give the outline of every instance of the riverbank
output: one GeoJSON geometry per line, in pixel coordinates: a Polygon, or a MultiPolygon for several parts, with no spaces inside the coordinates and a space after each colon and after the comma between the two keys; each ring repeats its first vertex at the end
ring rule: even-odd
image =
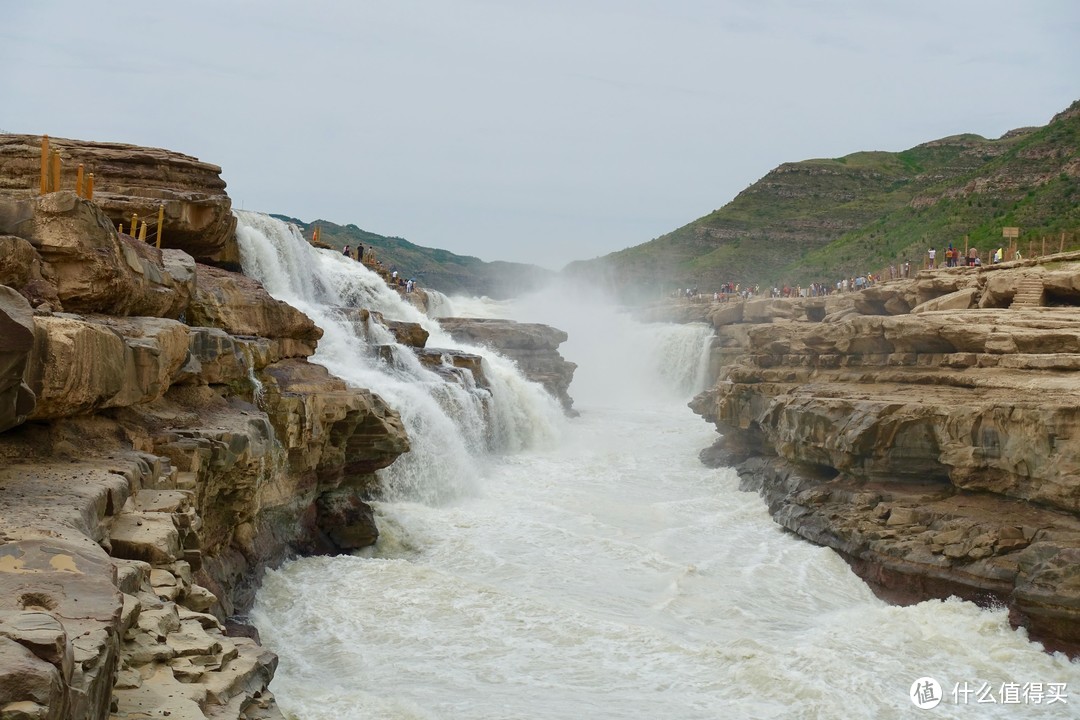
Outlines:
{"type": "Polygon", "coordinates": [[[1080,515],[1080,382],[1080,256],[1073,254],[988,268],[924,271],[914,280],[885,283],[865,291],[823,298],[751,301],[720,306],[653,308],[653,317],[710,322],[716,329],[712,368],[715,385],[690,403],[694,410],[716,426],[722,438],[702,456],[711,463],[737,465],[744,488],[762,493],[776,522],[803,537],[838,550],[884,596],[904,602],[957,595],[983,604],[1006,604],[1014,621],[1051,648],[1076,653],[1080,643],[1080,515]]]}

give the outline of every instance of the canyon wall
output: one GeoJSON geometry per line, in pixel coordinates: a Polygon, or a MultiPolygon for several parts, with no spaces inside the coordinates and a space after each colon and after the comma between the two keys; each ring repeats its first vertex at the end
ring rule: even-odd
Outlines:
{"type": "Polygon", "coordinates": [[[652,319],[711,322],[716,331],[713,353],[714,386],[693,400],[691,408],[717,426],[722,438],[701,455],[709,464],[737,466],[744,489],[760,491],[777,523],[809,540],[838,550],[883,596],[906,602],[955,594],[982,603],[1006,603],[1015,622],[1052,647],[1074,651],[1080,644],[1080,371],[1080,254],[990,267],[923,271],[915,280],[884,283],[860,292],[818,298],[764,299],[727,303],[691,303],[653,308],[652,319]]]}

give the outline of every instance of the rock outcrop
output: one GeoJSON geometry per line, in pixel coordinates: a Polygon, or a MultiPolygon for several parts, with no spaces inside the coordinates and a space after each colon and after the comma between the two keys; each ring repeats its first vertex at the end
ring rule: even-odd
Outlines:
{"type": "MultiPolygon", "coordinates": [[[[184,250],[155,248],[120,234],[99,205],[62,191],[40,197],[0,196],[0,261],[0,426],[0,716],[92,720],[132,717],[280,718],[268,686],[277,660],[232,619],[250,608],[262,572],[292,554],[344,552],[373,543],[377,535],[366,500],[376,483],[373,473],[410,448],[398,414],[370,391],[351,387],[308,360],[322,333],[303,313],[275,300],[249,278],[197,262],[184,250]]],[[[422,341],[415,327],[394,330],[422,341]]]]}
{"type": "Polygon", "coordinates": [[[558,352],[558,348],[568,337],[564,331],[541,324],[531,323],[519,323],[503,319],[439,318],[439,324],[457,341],[491,348],[513,360],[527,378],[542,385],[561,402],[566,411],[572,412],[573,399],[567,393],[577,365],[565,360],[558,352]]]}
{"type": "MultiPolygon", "coordinates": [[[[164,227],[162,247],[180,249],[199,261],[231,269],[239,269],[239,252],[235,237],[236,223],[219,167],[177,152],[118,143],[90,142],[50,137],[48,146],[60,154],[63,164],[62,189],[74,190],[77,165],[84,164],[85,174],[94,173],[94,202],[105,214],[114,228],[121,224],[128,229],[133,214],[156,225],[159,207],[164,206],[164,227]]],[[[39,192],[41,136],[9,134],[0,136],[0,194],[16,198],[36,197],[39,192]]]]}
{"type": "Polygon", "coordinates": [[[1065,255],[1053,267],[1027,263],[985,269],[924,272],[914,281],[887,283],[857,294],[800,300],[746,302],[739,311],[699,304],[696,319],[712,318],[716,332],[713,357],[719,381],[690,406],[720,429],[722,439],[702,457],[712,463],[737,465],[745,487],[762,492],[776,521],[801,536],[839,550],[865,578],[888,596],[907,600],[952,595],[1009,604],[1014,620],[1053,647],[1080,649],[1080,478],[1080,298],[1080,257],[1065,255]],[[1053,307],[1017,303],[1015,297],[1035,279],[1053,307]]]}

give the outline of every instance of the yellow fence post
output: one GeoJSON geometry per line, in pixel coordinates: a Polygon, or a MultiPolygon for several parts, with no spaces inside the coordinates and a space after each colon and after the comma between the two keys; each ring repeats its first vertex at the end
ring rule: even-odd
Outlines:
{"type": "Polygon", "coordinates": [[[138,227],[138,214],[133,212],[132,216],[130,228],[130,234],[133,238],[136,236],[138,227]]]}
{"type": "Polygon", "coordinates": [[[140,228],[139,233],[138,239],[143,242],[145,242],[147,233],[147,224],[146,220],[143,220],[140,228]]]}
{"type": "Polygon", "coordinates": [[[52,168],[50,184],[52,193],[60,190],[60,183],[61,161],[60,155],[58,151],[51,151],[52,163],[52,168]]]}
{"type": "Polygon", "coordinates": [[[84,167],[84,163],[79,163],[77,168],[76,187],[76,195],[83,198],[84,167]]]}
{"type": "Polygon", "coordinates": [[[94,173],[89,173],[87,181],[86,194],[86,200],[93,200],[94,182],[94,173]]]}
{"type": "Polygon", "coordinates": [[[41,140],[40,177],[40,194],[45,195],[48,191],[49,155],[49,140],[48,135],[43,135],[41,140]]]}
{"type": "Polygon", "coordinates": [[[164,206],[162,203],[159,208],[157,224],[156,243],[156,247],[160,249],[162,242],[162,237],[164,213],[164,206]]]}
{"type": "Polygon", "coordinates": [[[118,234],[123,234],[123,222],[119,223],[118,224],[117,230],[118,234]]]}

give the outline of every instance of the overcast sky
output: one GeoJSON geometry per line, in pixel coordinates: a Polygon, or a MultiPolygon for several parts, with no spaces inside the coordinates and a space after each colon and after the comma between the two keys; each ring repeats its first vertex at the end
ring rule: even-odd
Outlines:
{"type": "Polygon", "coordinates": [[[554,268],[649,240],[720,207],[779,163],[873,149],[896,150],[962,131],[996,138],[1013,127],[1041,125],[1080,96],[1080,3],[1075,0],[814,0],[410,0],[186,2],[0,0],[0,130],[165,147],[220,165],[235,207],[327,220],[483,258],[531,262],[554,268]]]}

